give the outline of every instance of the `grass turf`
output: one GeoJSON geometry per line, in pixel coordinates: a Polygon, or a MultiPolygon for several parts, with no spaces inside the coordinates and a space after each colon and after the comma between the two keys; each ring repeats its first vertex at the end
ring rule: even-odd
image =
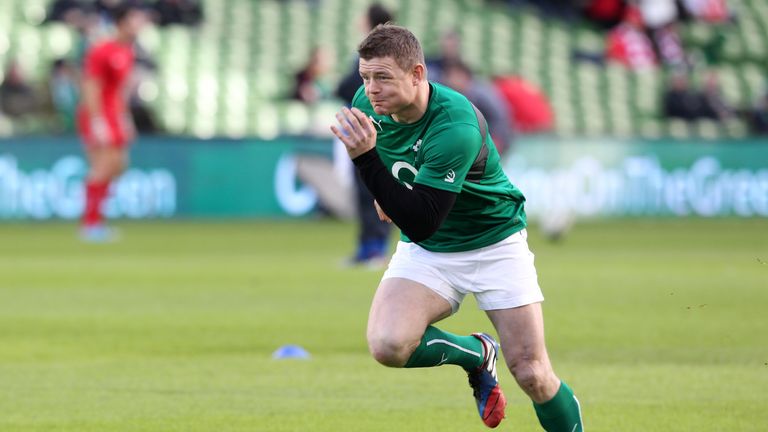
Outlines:
{"type": "MultiPolygon", "coordinates": [[[[343,269],[338,265],[351,248],[355,228],[344,223],[302,222],[160,223],[121,223],[125,239],[112,245],[83,245],[76,240],[72,224],[0,224],[0,429],[4,431],[458,431],[485,430],[478,417],[464,375],[454,367],[399,371],[378,366],[367,354],[364,337],[366,314],[381,272],[343,269]],[[301,344],[313,354],[311,361],[271,360],[271,354],[280,344],[301,344]]],[[[587,431],[765,431],[768,421],[768,220],[702,220],[618,221],[581,224],[560,245],[545,242],[532,227],[530,239],[544,292],[548,344],[556,371],[574,388],[582,404],[587,431]]],[[[532,408],[504,367],[499,375],[511,405],[500,430],[539,431],[532,408]]],[[[469,299],[458,314],[439,325],[457,333],[492,330],[483,315],[469,299]]]]}

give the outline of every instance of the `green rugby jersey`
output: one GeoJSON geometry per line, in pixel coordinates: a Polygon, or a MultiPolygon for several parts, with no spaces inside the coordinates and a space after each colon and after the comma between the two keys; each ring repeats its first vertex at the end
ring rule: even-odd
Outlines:
{"type": "MultiPolygon", "coordinates": [[[[499,155],[488,132],[487,136],[488,156],[484,172],[471,180],[466,178],[483,145],[477,117],[471,103],[461,94],[445,86],[430,82],[431,90],[426,114],[419,120],[410,124],[398,123],[389,116],[376,115],[362,87],[357,91],[352,104],[373,119],[377,134],[377,152],[390,173],[409,189],[416,183],[458,194],[456,202],[443,224],[430,238],[419,243],[421,247],[434,252],[455,252],[473,250],[496,243],[521,230],[526,226],[523,195],[507,178],[501,167],[499,155]]],[[[410,241],[405,235],[401,234],[402,241],[410,241]]]]}

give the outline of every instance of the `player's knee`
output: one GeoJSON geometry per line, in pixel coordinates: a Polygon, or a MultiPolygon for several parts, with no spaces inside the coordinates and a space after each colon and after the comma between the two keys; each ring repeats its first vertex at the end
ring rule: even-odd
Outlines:
{"type": "Polygon", "coordinates": [[[405,365],[411,353],[411,351],[406,343],[400,339],[388,335],[378,336],[368,335],[368,341],[369,351],[376,361],[383,365],[391,367],[401,367],[405,365]]]}
{"type": "Polygon", "coordinates": [[[519,386],[531,397],[535,399],[541,399],[549,387],[549,384],[552,379],[556,379],[549,363],[543,360],[526,357],[511,358],[508,364],[509,368],[519,386]]]}
{"type": "Polygon", "coordinates": [[[112,167],[112,175],[114,176],[118,176],[124,172],[126,168],[126,165],[124,161],[120,160],[121,161],[115,161],[114,165],[112,167]]]}
{"type": "Polygon", "coordinates": [[[127,166],[126,160],[121,157],[116,157],[110,165],[109,171],[109,176],[114,179],[122,174],[125,170],[127,166]]]}
{"type": "Polygon", "coordinates": [[[89,180],[97,182],[107,182],[111,180],[112,176],[112,169],[110,165],[107,161],[101,159],[94,162],[88,174],[89,180]]]}

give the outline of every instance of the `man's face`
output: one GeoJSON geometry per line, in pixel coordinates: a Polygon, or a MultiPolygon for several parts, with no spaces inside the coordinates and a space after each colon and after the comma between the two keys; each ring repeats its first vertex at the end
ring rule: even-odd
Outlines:
{"type": "Polygon", "coordinates": [[[364,81],[365,91],[377,115],[392,115],[411,105],[416,99],[418,84],[421,78],[415,75],[415,68],[409,71],[403,71],[392,57],[381,57],[367,60],[360,58],[359,72],[364,81]]]}
{"type": "Polygon", "coordinates": [[[149,18],[147,12],[138,9],[134,9],[129,12],[120,22],[118,25],[124,33],[132,38],[136,38],[144,27],[149,22],[149,18]]]}

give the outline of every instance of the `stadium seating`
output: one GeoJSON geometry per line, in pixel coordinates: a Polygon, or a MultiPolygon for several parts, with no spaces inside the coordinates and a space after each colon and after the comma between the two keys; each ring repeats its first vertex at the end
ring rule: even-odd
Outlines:
{"type": "MultiPolygon", "coordinates": [[[[331,47],[336,54],[335,68],[328,78],[330,86],[348,69],[359,38],[358,19],[368,4],[366,0],[204,0],[205,23],[199,28],[174,27],[154,28],[142,35],[141,43],[160,65],[156,78],[143,84],[140,95],[154,108],[162,126],[171,133],[209,137],[219,135],[236,137],[253,135],[266,138],[282,134],[323,133],[339,102],[331,100],[308,106],[287,100],[295,71],[300,68],[314,46],[331,47]]],[[[382,2],[396,9],[399,21],[413,30],[423,41],[426,52],[435,52],[441,31],[454,27],[461,35],[467,62],[484,76],[518,74],[542,88],[549,97],[555,109],[555,133],[562,136],[625,136],[736,137],[746,134],[746,126],[738,119],[723,126],[709,121],[686,124],[659,117],[661,88],[666,78],[663,70],[633,72],[616,65],[601,66],[587,62],[572,62],[573,49],[598,53],[603,49],[604,35],[585,22],[575,26],[542,17],[531,9],[510,9],[502,2],[486,2],[482,0],[391,0],[382,2]]],[[[73,52],[79,40],[73,31],[58,23],[42,25],[49,0],[3,0],[0,4],[0,65],[16,57],[34,81],[44,86],[52,59],[73,52]]],[[[768,7],[763,0],[731,1],[740,18],[727,33],[720,73],[725,97],[731,104],[742,107],[750,104],[754,96],[765,89],[768,52],[768,7]]],[[[703,23],[689,23],[681,27],[686,46],[695,50],[704,46],[717,29],[703,23]]],[[[0,116],[0,136],[16,132],[12,123],[0,116]]]]}

